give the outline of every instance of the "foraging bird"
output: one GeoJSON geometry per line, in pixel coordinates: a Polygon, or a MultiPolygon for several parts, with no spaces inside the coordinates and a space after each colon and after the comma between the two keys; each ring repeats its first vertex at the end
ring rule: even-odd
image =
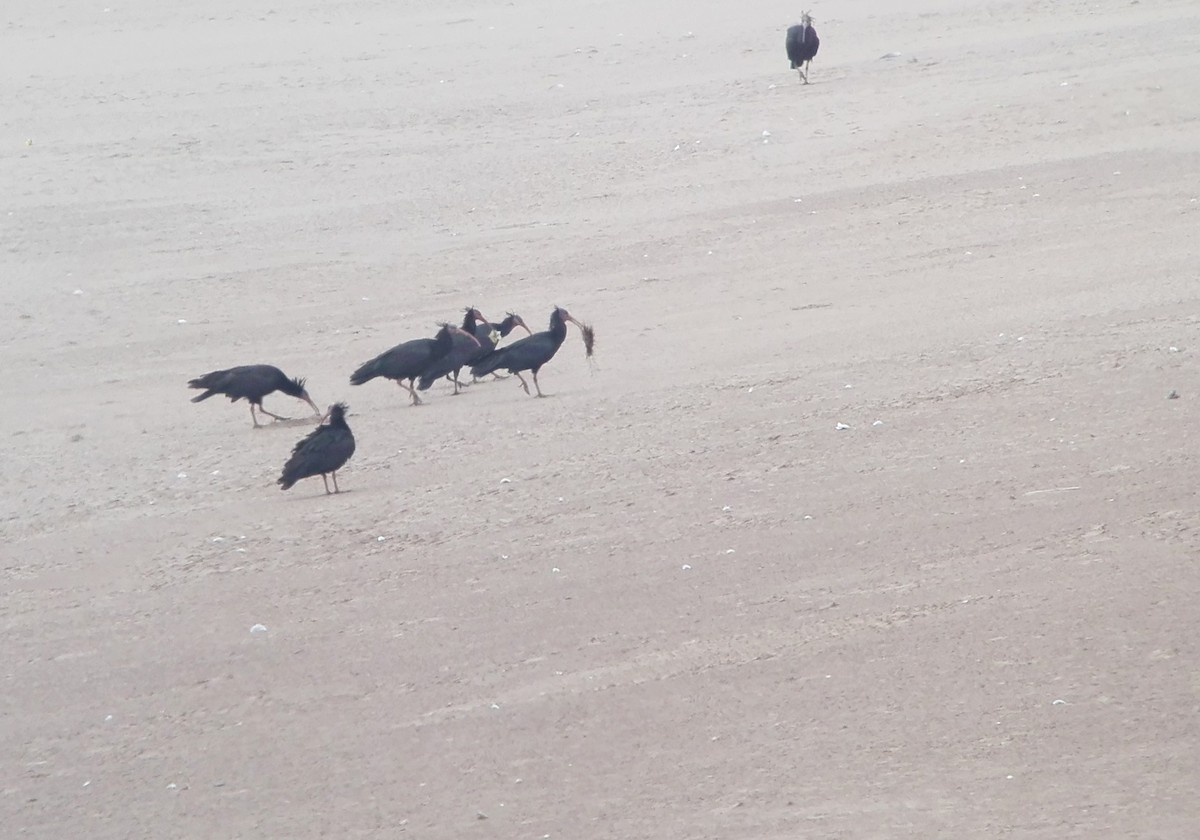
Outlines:
{"type": "Polygon", "coordinates": [[[484,340],[479,338],[477,334],[479,328],[485,326],[491,333],[491,328],[484,316],[475,307],[467,307],[460,331],[452,335],[452,347],[450,352],[430,362],[421,372],[418,380],[417,389],[423,391],[428,389],[438,378],[444,376],[454,384],[454,395],[458,395],[462,386],[459,380],[459,374],[463,366],[475,363],[484,351],[484,340]]]}
{"type": "Polygon", "coordinates": [[[526,393],[530,393],[527,384],[520,371],[531,370],[538,398],[544,396],[538,383],[538,370],[552,359],[565,339],[568,321],[583,329],[582,325],[564,309],[556,306],[550,318],[549,329],[519,340],[490,354],[470,369],[473,375],[482,376],[503,368],[516,375],[526,393]]]}
{"type": "Polygon", "coordinates": [[[345,403],[338,403],[331,406],[326,416],[329,422],[320,426],[296,444],[277,482],[283,490],[288,490],[301,479],[321,474],[326,493],[330,495],[327,474],[332,474],[334,493],[340,493],[336,477],[336,471],[343,467],[355,451],[355,439],[344,417],[348,407],[345,403]]]}
{"type": "Polygon", "coordinates": [[[247,365],[211,372],[189,381],[189,388],[206,389],[204,393],[192,398],[191,402],[199,402],[217,394],[226,395],[233,403],[243,398],[248,400],[254,428],[261,427],[255,412],[256,406],[260,412],[278,420],[289,419],[267,411],[262,404],[263,398],[269,394],[278,391],[306,402],[313,408],[315,416],[320,416],[320,411],[307,392],[304,378],[289,379],[278,367],[270,365],[247,365]]]}
{"type": "Polygon", "coordinates": [[[786,38],[786,52],[792,68],[797,70],[804,84],[809,84],[808,75],[808,65],[818,52],[820,41],[815,29],[812,25],[813,20],[809,12],[803,12],[800,24],[791,26],[787,31],[786,38]]]}
{"type": "MultiPolygon", "coordinates": [[[[401,387],[409,391],[413,406],[422,403],[413,386],[413,382],[428,365],[446,355],[453,349],[454,335],[463,330],[444,322],[434,338],[416,339],[401,343],[359,367],[350,377],[351,385],[361,385],[377,377],[392,379],[401,387]],[[403,384],[408,379],[408,385],[403,384]]],[[[473,336],[468,336],[472,341],[476,341],[473,336]]]]}
{"type": "MultiPolygon", "coordinates": [[[[529,336],[532,332],[520,316],[512,312],[508,312],[505,319],[498,324],[478,324],[474,333],[482,345],[482,351],[479,356],[472,361],[472,365],[480,363],[495,350],[500,340],[507,337],[517,325],[525,330],[529,336]]],[[[492,376],[497,379],[507,378],[493,371],[492,376]]],[[[478,377],[473,377],[473,382],[478,381],[478,377]]]]}

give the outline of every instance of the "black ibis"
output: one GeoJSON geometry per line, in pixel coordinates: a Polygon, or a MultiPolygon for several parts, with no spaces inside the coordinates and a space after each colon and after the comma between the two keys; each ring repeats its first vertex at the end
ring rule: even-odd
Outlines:
{"type": "Polygon", "coordinates": [[[472,374],[478,377],[503,369],[517,375],[525,392],[530,393],[527,383],[521,375],[522,371],[531,370],[538,398],[543,396],[538,381],[538,370],[554,357],[566,336],[568,322],[574,323],[582,330],[583,326],[564,309],[556,306],[550,318],[549,329],[521,339],[492,353],[472,367],[472,374]]]}
{"type": "MultiPolygon", "coordinates": [[[[392,379],[409,392],[414,406],[422,402],[413,387],[413,382],[429,364],[452,351],[455,334],[463,331],[459,328],[444,322],[434,338],[422,338],[401,343],[359,367],[350,377],[351,385],[361,385],[377,377],[392,379]]],[[[474,342],[474,336],[468,336],[474,342]]]]}
{"type": "Polygon", "coordinates": [[[307,392],[304,378],[289,379],[278,367],[262,364],[241,366],[211,372],[189,381],[189,387],[195,389],[206,389],[204,393],[192,398],[191,402],[199,402],[217,394],[226,395],[233,403],[244,398],[248,400],[254,428],[261,427],[254,408],[277,420],[289,419],[267,411],[262,404],[264,396],[277,391],[304,401],[314,410],[314,415],[320,417],[321,413],[307,392]]]}
{"type": "Polygon", "coordinates": [[[343,467],[355,451],[355,438],[345,419],[348,406],[344,403],[338,403],[331,406],[326,416],[329,422],[319,426],[296,444],[277,482],[283,490],[288,490],[301,479],[321,474],[327,495],[330,493],[327,475],[332,475],[335,494],[340,492],[335,473],[343,467]]]}
{"type": "MultiPolygon", "coordinates": [[[[477,359],[473,360],[473,365],[483,361],[490,353],[494,352],[500,340],[507,337],[518,325],[532,336],[532,332],[520,316],[508,311],[504,320],[497,324],[481,324],[476,327],[475,335],[482,345],[483,351],[477,359]]],[[[493,372],[492,376],[498,379],[504,378],[497,373],[493,372]]],[[[478,381],[478,377],[473,377],[473,381],[478,381]]]]}
{"type": "Polygon", "coordinates": [[[477,334],[480,327],[486,326],[490,333],[491,329],[486,318],[474,307],[467,307],[460,331],[452,336],[452,347],[450,352],[432,361],[421,371],[416,388],[422,391],[426,390],[439,378],[444,376],[454,384],[454,395],[458,395],[462,386],[459,380],[459,374],[463,366],[476,362],[485,351],[485,339],[479,338],[477,334]]]}
{"type": "Polygon", "coordinates": [[[804,84],[809,84],[808,75],[808,66],[818,52],[820,41],[815,29],[812,24],[813,20],[809,12],[803,12],[801,16],[801,23],[790,27],[787,31],[786,38],[786,52],[792,68],[797,70],[804,84]]]}

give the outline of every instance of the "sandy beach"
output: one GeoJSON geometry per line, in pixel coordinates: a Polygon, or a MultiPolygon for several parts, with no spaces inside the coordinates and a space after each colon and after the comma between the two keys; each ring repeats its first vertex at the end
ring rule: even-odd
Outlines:
{"type": "Polygon", "coordinates": [[[0,15],[0,283],[2,387],[0,825],[19,838],[486,838],[654,840],[984,838],[1191,840],[1200,821],[1200,501],[1197,497],[1200,315],[1200,7],[1193,2],[860,0],[811,8],[822,43],[806,87],[787,66],[783,33],[802,11],[776,3],[310,2],[49,4],[10,0],[0,15]],[[457,396],[441,381],[416,409],[392,382],[348,383],[358,364],[475,306],[495,321],[513,310],[539,331],[557,304],[597,329],[591,361],[576,329],[539,377],[547,399],[528,398],[514,379],[481,381],[457,396]],[[187,380],[213,369],[266,362],[302,378],[320,407],[345,400],[358,448],[330,497],[316,478],[281,493],[275,481],[294,444],[314,426],[306,405],[275,393],[265,407],[297,420],[252,429],[245,402],[192,402],[187,380]]]}

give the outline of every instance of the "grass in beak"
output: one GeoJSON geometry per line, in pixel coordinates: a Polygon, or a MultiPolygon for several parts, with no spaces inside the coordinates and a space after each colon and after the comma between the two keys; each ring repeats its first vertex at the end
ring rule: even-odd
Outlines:
{"type": "Polygon", "coordinates": [[[586,357],[592,357],[594,352],[594,343],[595,339],[593,327],[589,324],[581,324],[581,331],[586,352],[586,357]]]}

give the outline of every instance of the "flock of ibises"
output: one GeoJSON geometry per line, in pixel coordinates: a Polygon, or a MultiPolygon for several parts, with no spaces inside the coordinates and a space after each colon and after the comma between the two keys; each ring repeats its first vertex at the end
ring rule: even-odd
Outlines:
{"type": "MultiPolygon", "coordinates": [[[[522,372],[530,371],[537,397],[543,397],[537,373],[555,355],[565,339],[569,322],[581,328],[588,357],[592,355],[594,336],[591,327],[576,320],[564,309],[555,306],[547,331],[534,334],[519,316],[509,312],[503,321],[491,323],[474,307],[468,307],[461,328],[444,322],[435,336],[403,342],[360,366],[350,377],[351,385],[360,385],[377,378],[391,379],[407,391],[413,406],[421,404],[419,393],[443,377],[452,383],[455,396],[466,386],[458,379],[464,367],[469,369],[475,382],[489,374],[499,378],[501,369],[517,376],[526,394],[531,393],[522,372]],[[502,348],[498,344],[519,326],[529,335],[502,348]]],[[[259,364],[211,372],[189,381],[189,387],[204,390],[191,401],[198,402],[218,394],[248,401],[254,427],[260,426],[256,411],[278,420],[288,419],[267,411],[262,405],[263,397],[277,391],[305,401],[320,419],[319,427],[296,444],[277,482],[285,491],[304,478],[321,475],[327,495],[331,476],[334,494],[339,492],[336,473],[352,456],[356,443],[345,418],[347,407],[344,402],[332,405],[323,417],[300,378],[288,378],[277,366],[259,364]]],[[[800,23],[788,28],[785,39],[786,55],[802,81],[808,85],[808,69],[821,44],[810,14],[804,11],[800,23]]]]}
{"type": "MultiPolygon", "coordinates": [[[[531,393],[522,372],[530,372],[537,397],[544,396],[537,378],[541,368],[554,357],[566,338],[568,322],[580,328],[588,357],[592,356],[595,334],[590,326],[574,319],[566,309],[555,306],[546,331],[533,333],[519,315],[509,312],[504,320],[492,324],[473,306],[467,308],[461,327],[443,322],[435,336],[402,342],[360,366],[350,377],[351,385],[361,385],[376,378],[391,379],[408,392],[413,407],[422,403],[417,392],[426,390],[444,376],[453,386],[455,396],[466,386],[459,378],[464,367],[470,370],[474,382],[489,375],[501,379],[500,370],[515,375],[527,395],[531,393]],[[501,348],[500,342],[519,326],[529,335],[501,348]]],[[[289,419],[265,410],[262,404],[264,397],[277,391],[308,403],[321,425],[296,444],[277,482],[285,491],[304,478],[321,475],[327,494],[340,492],[336,474],[355,452],[355,438],[346,421],[346,403],[336,403],[322,416],[301,378],[289,378],[275,365],[255,364],[214,371],[189,381],[189,387],[204,391],[191,399],[196,403],[218,394],[226,396],[233,402],[247,399],[254,427],[260,427],[258,413],[279,420],[289,419]]]]}

